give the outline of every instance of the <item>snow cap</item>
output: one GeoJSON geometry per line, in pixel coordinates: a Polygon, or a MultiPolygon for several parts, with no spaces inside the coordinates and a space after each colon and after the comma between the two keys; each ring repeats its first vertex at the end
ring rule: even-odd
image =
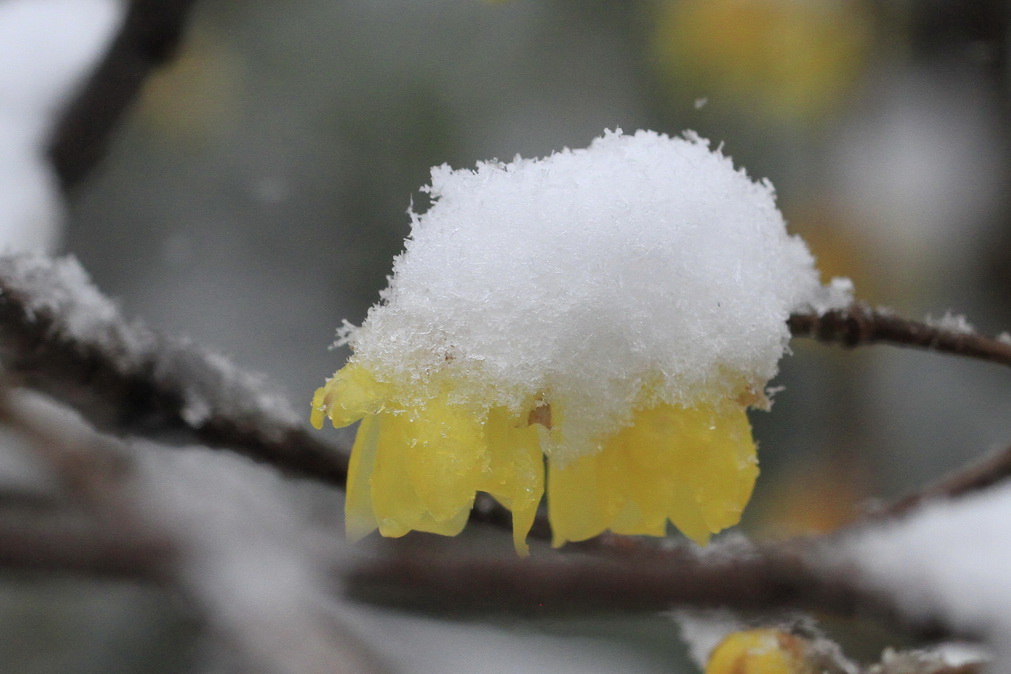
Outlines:
{"type": "Polygon", "coordinates": [[[394,266],[390,284],[359,329],[346,326],[342,340],[353,347],[352,361],[366,365],[379,381],[411,383],[403,409],[411,409],[433,394],[431,383],[450,374],[459,403],[519,410],[533,398],[550,402],[553,414],[565,416],[566,444],[579,453],[595,450],[601,436],[626,423],[635,407],[665,402],[687,406],[751,392],[759,394],[776,370],[789,338],[786,320],[792,311],[840,306],[850,299],[843,284],[833,293],[822,287],[812,257],[801,239],[788,235],[769,181],[754,182],[725,155],[691,132],[676,138],[644,130],[629,135],[608,131],[585,149],[564,150],[542,159],[480,162],[474,170],[434,167],[428,192],[433,204],[423,215],[411,212],[412,232],[394,266]]]}

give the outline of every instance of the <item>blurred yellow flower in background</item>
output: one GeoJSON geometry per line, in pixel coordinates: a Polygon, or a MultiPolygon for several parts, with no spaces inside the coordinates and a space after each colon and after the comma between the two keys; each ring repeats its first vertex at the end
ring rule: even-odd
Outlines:
{"type": "Polygon", "coordinates": [[[842,101],[857,81],[867,58],[871,40],[871,15],[858,0],[667,0],[661,4],[654,39],[654,51],[661,74],[668,78],[680,99],[701,96],[785,122],[817,122],[842,101]]]}
{"type": "Polygon", "coordinates": [[[719,643],[713,651],[704,674],[814,674],[821,669],[816,669],[806,662],[805,653],[807,642],[803,639],[777,629],[754,629],[732,633],[719,643]]]}

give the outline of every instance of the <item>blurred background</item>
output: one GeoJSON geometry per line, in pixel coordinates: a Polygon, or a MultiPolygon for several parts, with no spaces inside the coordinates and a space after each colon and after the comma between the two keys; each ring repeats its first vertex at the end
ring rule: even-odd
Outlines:
{"type": "MultiPolygon", "coordinates": [[[[772,180],[791,229],[805,237],[826,277],[852,277],[859,298],[914,318],[963,314],[984,333],[1011,329],[1008,120],[1011,7],[1002,0],[319,0],[199,0],[179,59],[150,80],[103,163],[72,196],[62,242],[131,317],[141,317],[162,332],[186,335],[283,385],[299,407],[348,354],[328,348],[342,319],[358,324],[377,297],[409,227],[408,207],[425,208],[429,167],[446,163],[458,168],[486,159],[545,155],[565,147],[583,147],[606,129],[696,130],[757,178],[772,180]]],[[[831,530],[873,499],[893,497],[1011,440],[1011,376],[997,367],[886,347],[848,351],[795,340],[793,356],[783,360],[773,414],[753,413],[763,472],[744,527],[755,536],[831,530]]],[[[546,625],[524,628],[610,640],[649,655],[660,671],[677,671],[681,651],[673,627],[659,619],[546,625]]],[[[141,656],[139,666],[79,671],[157,671],[141,656]]],[[[162,632],[162,649],[185,627],[162,632]]],[[[187,671],[182,663],[159,671],[187,671]]]]}

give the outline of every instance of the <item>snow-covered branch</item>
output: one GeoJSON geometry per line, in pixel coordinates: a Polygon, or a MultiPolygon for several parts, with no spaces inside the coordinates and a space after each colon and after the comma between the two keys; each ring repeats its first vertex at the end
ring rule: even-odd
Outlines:
{"type": "Polygon", "coordinates": [[[193,451],[173,453],[150,449],[138,439],[122,442],[96,432],[75,415],[41,397],[1,389],[0,422],[9,444],[18,444],[40,460],[46,477],[34,488],[48,499],[46,508],[28,509],[13,503],[0,507],[0,568],[57,576],[73,575],[94,578],[125,578],[158,584],[176,591],[216,640],[219,655],[241,671],[331,672],[336,663],[353,672],[387,672],[387,666],[340,616],[324,608],[325,582],[314,582],[315,550],[302,541],[292,546],[296,525],[275,493],[283,483],[275,473],[219,453],[219,469],[205,454],[193,465],[193,451]],[[263,503],[252,524],[235,522],[235,506],[246,516],[257,507],[251,503],[235,504],[243,498],[247,481],[260,479],[250,498],[263,503]],[[232,497],[216,501],[223,492],[232,497]]]}
{"type": "Polygon", "coordinates": [[[115,305],[97,290],[73,257],[55,261],[26,254],[0,258],[0,357],[8,375],[75,408],[96,426],[119,434],[130,433],[162,436],[175,433],[213,447],[225,447],[288,473],[342,486],[346,476],[346,453],[312,436],[287,401],[262,377],[237,370],[223,357],[206,351],[186,340],[163,338],[138,322],[126,322],[115,305]]]}

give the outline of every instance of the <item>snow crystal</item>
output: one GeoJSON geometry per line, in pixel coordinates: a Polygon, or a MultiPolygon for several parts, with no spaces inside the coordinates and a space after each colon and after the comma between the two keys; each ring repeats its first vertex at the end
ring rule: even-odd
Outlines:
{"type": "Polygon", "coordinates": [[[955,501],[941,501],[928,506],[912,517],[855,534],[843,542],[843,549],[830,549],[825,561],[830,565],[843,564],[858,570],[869,585],[898,600],[901,608],[914,617],[944,616],[954,628],[990,637],[999,658],[994,671],[1008,671],[1011,666],[1011,647],[1006,638],[1011,631],[1011,581],[1007,575],[1011,565],[1011,540],[1008,536],[1008,522],[1011,518],[1011,486],[1004,485],[955,501]]]}
{"type": "Polygon", "coordinates": [[[786,321],[791,311],[840,306],[850,300],[844,284],[822,289],[810,254],[801,239],[788,235],[769,181],[754,182],[726,156],[692,133],[676,139],[645,130],[626,136],[619,130],[595,139],[588,149],[565,150],[545,158],[479,163],[474,170],[454,170],[445,165],[431,170],[431,208],[423,214],[411,213],[412,233],[394,264],[392,281],[361,327],[347,334],[355,356],[381,379],[423,383],[436,372],[449,370],[475,390],[459,390],[461,399],[518,409],[532,396],[547,392],[566,414],[567,446],[586,449],[594,438],[642,401],[643,390],[660,401],[691,406],[702,399],[738,395],[744,386],[762,387],[775,373],[789,336],[786,321]]]}
{"type": "MultiPolygon", "coordinates": [[[[808,300],[806,308],[821,314],[834,309],[839,309],[853,302],[854,286],[850,278],[832,278],[828,285],[821,288],[808,300]]],[[[801,309],[806,307],[796,307],[801,309]]]]}
{"type": "Polygon", "coordinates": [[[925,323],[933,327],[961,334],[971,334],[975,333],[975,329],[973,325],[968,322],[964,315],[955,314],[948,311],[940,318],[935,318],[928,314],[925,319],[925,323]]]}

